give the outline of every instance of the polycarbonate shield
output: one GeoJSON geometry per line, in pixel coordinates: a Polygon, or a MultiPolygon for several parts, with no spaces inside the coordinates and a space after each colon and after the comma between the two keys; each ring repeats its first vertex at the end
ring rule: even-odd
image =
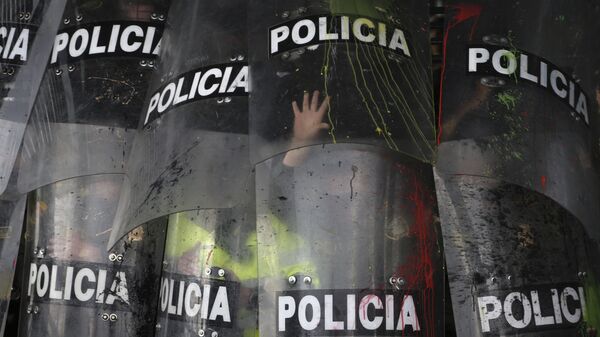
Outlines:
{"type": "Polygon", "coordinates": [[[513,183],[540,192],[555,200],[578,218],[596,241],[600,239],[600,231],[596,224],[600,214],[600,163],[598,137],[592,130],[598,126],[598,53],[600,45],[595,42],[598,31],[597,18],[600,13],[600,4],[587,1],[482,1],[466,4],[459,1],[449,1],[446,34],[445,62],[441,108],[441,143],[437,165],[440,171],[452,174],[466,174],[493,178],[513,183]]]}
{"type": "Polygon", "coordinates": [[[372,145],[336,144],[310,147],[305,161],[294,167],[284,165],[285,155],[278,156],[257,165],[257,227],[259,286],[259,332],[261,336],[332,336],[343,335],[366,336],[443,336],[444,284],[443,258],[432,173],[429,165],[372,145]]]}
{"type": "Polygon", "coordinates": [[[148,97],[143,109],[138,132],[127,167],[127,186],[123,190],[114,229],[111,235],[111,245],[141,223],[175,213],[192,210],[229,209],[250,205],[253,201],[252,169],[248,157],[248,68],[246,60],[246,2],[242,0],[229,0],[220,2],[180,1],[172,5],[161,49],[160,64],[150,87],[148,97]]]}
{"type": "Polygon", "coordinates": [[[0,298],[0,335],[4,335],[6,319],[13,292],[13,280],[16,270],[16,262],[19,250],[19,246],[25,211],[26,198],[22,198],[14,201],[0,200],[0,298]]]}
{"type": "Polygon", "coordinates": [[[589,237],[580,221],[556,202],[544,195],[521,186],[484,177],[438,175],[438,197],[444,235],[445,253],[453,305],[457,336],[593,336],[600,327],[600,314],[598,244],[589,237]]]}
{"type": "Polygon", "coordinates": [[[257,336],[257,270],[256,237],[254,203],[249,203],[246,207],[189,211],[168,215],[168,227],[163,272],[161,279],[160,295],[157,324],[157,336],[179,336],[183,337],[210,336],[257,336]]]}
{"type": "Polygon", "coordinates": [[[147,0],[130,1],[70,1],[61,20],[58,34],[52,38],[53,47],[48,64],[25,135],[20,164],[18,187],[23,194],[39,187],[61,180],[92,174],[123,173],[125,159],[128,155],[151,75],[160,46],[161,35],[169,1],[147,0]]]}
{"type": "Polygon", "coordinates": [[[433,112],[431,66],[427,1],[411,0],[330,0],[324,1],[252,0],[249,7],[249,34],[251,77],[250,118],[252,151],[251,158],[255,164],[291,149],[323,143],[360,143],[376,145],[430,162],[434,151],[435,137],[435,124],[433,112]]]}
{"type": "Polygon", "coordinates": [[[140,226],[110,252],[105,251],[116,207],[118,193],[123,179],[121,175],[96,175],[62,181],[39,189],[29,195],[25,239],[25,266],[22,289],[22,303],[19,336],[151,336],[155,327],[155,318],[165,234],[164,229],[157,226],[140,226]]]}
{"type": "Polygon", "coordinates": [[[0,195],[5,191],[14,166],[27,122],[53,45],[52,40],[58,28],[60,17],[64,11],[65,0],[51,1],[40,1],[20,0],[18,1],[3,1],[0,5],[0,35],[2,39],[0,46],[0,171],[0,195]]]}

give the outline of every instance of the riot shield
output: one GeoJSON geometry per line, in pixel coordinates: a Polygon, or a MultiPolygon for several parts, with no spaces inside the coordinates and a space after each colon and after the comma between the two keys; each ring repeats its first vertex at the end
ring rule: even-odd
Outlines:
{"type": "Polygon", "coordinates": [[[142,0],[136,1],[96,1],[80,0],[69,2],[62,17],[58,34],[52,38],[53,47],[26,131],[20,157],[16,190],[21,193],[29,193],[30,202],[25,260],[27,264],[19,333],[23,336],[128,336],[147,335],[153,332],[160,268],[165,233],[140,227],[109,254],[104,252],[110,234],[123,177],[125,159],[129,151],[151,74],[154,70],[169,1],[142,0]]]}
{"type": "Polygon", "coordinates": [[[129,152],[139,114],[160,45],[162,28],[165,20],[168,1],[142,0],[126,2],[114,1],[95,2],[82,0],[69,3],[61,20],[59,31],[54,40],[54,47],[25,133],[17,188],[24,194],[40,187],[57,181],[85,175],[105,173],[122,173],[126,156],[129,152]]]}
{"type": "Polygon", "coordinates": [[[341,144],[314,148],[311,157],[295,168],[283,168],[280,155],[257,166],[257,199],[258,233],[260,334],[268,336],[332,336],[341,334],[399,336],[436,336],[443,333],[443,282],[442,255],[435,218],[436,205],[430,168],[427,164],[366,145],[341,144]]]}
{"type": "Polygon", "coordinates": [[[161,280],[156,334],[160,336],[254,336],[256,331],[256,283],[257,271],[254,193],[254,181],[248,153],[248,80],[246,26],[246,2],[242,0],[211,2],[190,0],[172,3],[160,53],[160,63],[149,92],[127,168],[128,183],[123,189],[110,245],[120,241],[136,226],[149,221],[168,226],[163,272],[161,280]]]}
{"type": "Polygon", "coordinates": [[[119,175],[97,175],[66,180],[43,187],[30,194],[28,202],[25,255],[26,266],[23,281],[23,294],[19,335],[24,336],[150,336],[155,329],[155,313],[153,305],[158,297],[158,290],[165,233],[162,228],[155,226],[140,226],[120,245],[106,255],[105,250],[117,202],[115,194],[120,188],[123,177],[119,175]]]}
{"type": "Polygon", "coordinates": [[[543,1],[475,1],[469,4],[451,0],[446,30],[445,59],[440,119],[441,123],[439,154],[436,168],[439,172],[438,196],[457,336],[570,336],[595,335],[598,328],[598,246],[600,231],[596,223],[599,213],[599,174],[598,137],[593,133],[598,122],[596,94],[597,84],[598,44],[591,43],[597,33],[595,21],[600,10],[600,6],[586,1],[558,1],[551,4],[543,1]]]}
{"type": "Polygon", "coordinates": [[[445,251],[458,336],[486,336],[490,335],[513,336],[588,336],[598,329],[598,244],[590,238],[579,220],[554,201],[544,195],[516,185],[488,178],[469,176],[441,176],[438,182],[438,196],[444,229],[445,251]]]}
{"type": "Polygon", "coordinates": [[[435,140],[429,47],[427,3],[422,1],[270,1],[250,1],[249,28],[251,80],[250,113],[251,157],[256,166],[258,256],[259,262],[259,332],[265,336],[303,336],[354,335],[433,336],[443,334],[443,263],[436,217],[431,166],[435,140]]]}
{"type": "Polygon", "coordinates": [[[600,240],[600,231],[595,224],[600,212],[599,172],[598,139],[592,132],[598,121],[596,94],[598,86],[597,73],[598,57],[596,53],[600,45],[592,43],[598,31],[595,21],[600,11],[599,5],[583,1],[560,1],[552,3],[541,1],[516,2],[498,2],[481,0],[468,6],[456,1],[450,1],[447,35],[441,120],[440,149],[437,167],[442,171],[453,174],[467,174],[501,179],[542,193],[557,201],[581,220],[594,239],[600,240]]]}
{"type": "Polygon", "coordinates": [[[25,128],[45,69],[45,65],[51,53],[53,39],[59,24],[59,20],[65,5],[65,0],[53,1],[25,1],[5,1],[0,4],[0,34],[2,41],[0,52],[0,87],[1,91],[0,110],[0,195],[5,191],[22,141],[25,128]]]}

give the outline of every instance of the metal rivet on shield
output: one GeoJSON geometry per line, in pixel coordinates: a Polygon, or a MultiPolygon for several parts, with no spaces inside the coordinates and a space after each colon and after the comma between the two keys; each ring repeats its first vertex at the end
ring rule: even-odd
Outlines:
{"type": "Polygon", "coordinates": [[[512,275],[508,275],[507,278],[508,281],[512,281],[512,275]]]}
{"type": "Polygon", "coordinates": [[[240,55],[237,56],[237,60],[239,61],[243,61],[245,58],[245,56],[240,54],[240,55]]]}
{"type": "Polygon", "coordinates": [[[223,98],[217,98],[217,100],[216,100],[218,104],[221,104],[225,101],[224,100],[223,98]]]}
{"type": "Polygon", "coordinates": [[[205,270],[205,275],[209,276],[210,274],[211,276],[212,271],[210,267],[206,267],[205,270]]]}
{"type": "Polygon", "coordinates": [[[155,325],[155,329],[157,330],[160,330],[162,327],[160,323],[158,323],[155,325]]]}
{"type": "Polygon", "coordinates": [[[165,20],[165,16],[166,15],[160,14],[158,18],[160,21],[164,21],[165,20]]]}
{"type": "Polygon", "coordinates": [[[142,66],[145,67],[147,64],[146,60],[142,60],[138,63],[142,66]]]}
{"type": "Polygon", "coordinates": [[[69,65],[68,67],[68,71],[71,72],[75,70],[75,66],[73,65],[69,65]]]}
{"type": "Polygon", "coordinates": [[[28,305],[26,310],[27,314],[31,314],[32,312],[32,306],[30,305],[28,305]]]}
{"type": "Polygon", "coordinates": [[[83,16],[81,15],[77,15],[76,17],[76,21],[80,22],[81,21],[83,20],[83,16]]]}
{"type": "Polygon", "coordinates": [[[390,277],[389,281],[390,285],[396,285],[397,283],[397,278],[395,277],[390,277]]]}
{"type": "Polygon", "coordinates": [[[124,258],[125,257],[121,254],[117,255],[117,261],[119,262],[123,262],[124,258]]]}
{"type": "Polygon", "coordinates": [[[232,98],[230,97],[225,97],[224,100],[225,103],[230,103],[232,100],[232,98]]]}
{"type": "Polygon", "coordinates": [[[492,284],[496,283],[497,280],[496,277],[491,277],[490,280],[492,284]]]}
{"type": "Polygon", "coordinates": [[[284,11],[281,15],[282,18],[287,18],[289,17],[289,13],[288,11],[284,11]]]}
{"type": "Polygon", "coordinates": [[[290,55],[289,52],[286,52],[282,53],[282,59],[288,59],[290,55]]]}
{"type": "Polygon", "coordinates": [[[224,277],[225,275],[225,271],[224,269],[220,269],[218,270],[218,274],[220,277],[224,277]]]}
{"type": "Polygon", "coordinates": [[[305,50],[304,48],[301,48],[297,50],[297,52],[299,55],[304,54],[305,50]]]}
{"type": "Polygon", "coordinates": [[[198,332],[198,336],[203,337],[204,337],[205,333],[203,329],[200,329],[198,332]]]}
{"type": "Polygon", "coordinates": [[[27,20],[29,20],[31,16],[32,15],[28,12],[27,11],[24,15],[24,19],[27,20]]]}
{"type": "Polygon", "coordinates": [[[24,15],[21,11],[19,14],[18,12],[18,17],[19,19],[23,19],[24,15]]]}
{"type": "Polygon", "coordinates": [[[230,57],[230,61],[236,61],[237,60],[237,56],[233,55],[230,57]]]}
{"type": "Polygon", "coordinates": [[[312,278],[309,276],[305,276],[303,280],[304,283],[308,285],[312,283],[312,278]]]}
{"type": "Polygon", "coordinates": [[[112,262],[116,261],[117,257],[118,256],[114,253],[110,253],[109,256],[109,260],[112,262]]]}
{"type": "Polygon", "coordinates": [[[297,281],[296,277],[292,275],[293,276],[289,276],[288,278],[288,282],[290,285],[294,285],[297,281]]]}
{"type": "Polygon", "coordinates": [[[70,23],[70,19],[68,18],[66,18],[63,20],[64,24],[69,24],[70,23]]]}
{"type": "Polygon", "coordinates": [[[107,313],[103,313],[101,316],[101,318],[102,320],[107,321],[109,320],[109,315],[107,313]]]}
{"type": "Polygon", "coordinates": [[[56,69],[55,70],[55,74],[57,75],[61,75],[63,73],[62,69],[58,68],[56,69]]]}
{"type": "Polygon", "coordinates": [[[214,331],[211,333],[211,337],[218,337],[218,333],[215,331],[214,331]]]}
{"type": "Polygon", "coordinates": [[[37,255],[38,253],[38,248],[37,247],[33,249],[33,255],[37,255]]]}
{"type": "Polygon", "coordinates": [[[33,308],[33,312],[34,314],[38,314],[39,312],[39,308],[38,306],[34,306],[33,308]]]}
{"type": "Polygon", "coordinates": [[[43,258],[45,255],[45,250],[44,248],[40,248],[38,251],[37,255],[35,255],[39,258],[43,258]]]}
{"type": "Polygon", "coordinates": [[[9,67],[7,70],[7,74],[10,76],[12,76],[13,75],[15,71],[13,67],[9,67]]]}
{"type": "Polygon", "coordinates": [[[398,277],[397,280],[397,285],[401,287],[405,286],[406,284],[406,280],[404,278],[400,277],[398,277]]]}
{"type": "Polygon", "coordinates": [[[154,67],[154,61],[150,60],[149,62],[148,60],[148,66],[150,67],[154,67]]]}
{"type": "Polygon", "coordinates": [[[307,10],[307,8],[305,7],[300,7],[298,10],[299,13],[305,13],[307,10]]]}
{"type": "Polygon", "coordinates": [[[113,322],[117,321],[118,317],[117,315],[113,313],[112,315],[111,313],[109,318],[111,322],[113,322]]]}
{"type": "Polygon", "coordinates": [[[156,20],[158,17],[157,13],[152,13],[151,15],[151,19],[152,19],[156,20]]]}

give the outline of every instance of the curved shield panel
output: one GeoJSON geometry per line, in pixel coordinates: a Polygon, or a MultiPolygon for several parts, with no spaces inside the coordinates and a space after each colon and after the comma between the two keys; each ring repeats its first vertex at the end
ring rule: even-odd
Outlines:
{"type": "Polygon", "coordinates": [[[283,165],[284,156],[277,156],[257,166],[257,220],[259,275],[259,318],[260,334],[264,336],[332,336],[336,335],[433,336],[443,335],[444,270],[439,228],[436,219],[436,203],[430,166],[370,145],[338,144],[310,147],[311,152],[302,164],[292,167],[283,165]]]}
{"type": "Polygon", "coordinates": [[[97,175],[66,180],[42,188],[29,195],[25,239],[25,270],[19,336],[147,336],[152,334],[155,328],[155,305],[158,293],[165,233],[159,226],[140,226],[108,254],[105,250],[115,212],[118,192],[123,178],[119,175],[97,175]]]}

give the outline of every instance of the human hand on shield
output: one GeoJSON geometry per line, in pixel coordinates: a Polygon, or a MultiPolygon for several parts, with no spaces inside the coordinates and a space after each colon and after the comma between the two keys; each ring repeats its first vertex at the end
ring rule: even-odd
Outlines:
{"type": "Polygon", "coordinates": [[[302,109],[301,111],[296,101],[291,102],[294,115],[294,120],[292,140],[290,147],[293,149],[288,151],[283,161],[284,165],[294,167],[299,165],[306,157],[308,149],[294,149],[297,147],[305,146],[318,137],[319,133],[325,130],[329,130],[330,124],[323,122],[324,116],[329,107],[330,97],[326,97],[319,106],[319,101],[320,91],[314,91],[311,98],[309,93],[305,91],[303,99],[302,109]]]}

